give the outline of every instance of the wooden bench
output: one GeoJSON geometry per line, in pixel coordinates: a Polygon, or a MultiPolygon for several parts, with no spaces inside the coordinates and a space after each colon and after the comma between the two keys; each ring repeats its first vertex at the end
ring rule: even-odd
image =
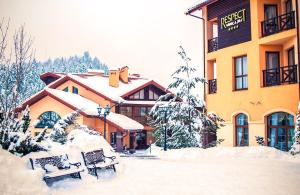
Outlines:
{"type": "Polygon", "coordinates": [[[116,161],[116,157],[114,156],[109,157],[104,155],[104,153],[103,149],[98,149],[100,150],[89,151],[91,152],[81,152],[84,160],[85,166],[87,167],[89,174],[95,175],[98,179],[97,169],[113,169],[115,173],[116,171],[115,165],[119,163],[116,161]]]}
{"type": "Polygon", "coordinates": [[[80,162],[74,163],[70,163],[68,159],[68,155],[66,153],[65,155],[53,156],[38,158],[34,159],[30,158],[30,162],[33,170],[39,168],[41,168],[46,171],[46,172],[43,179],[46,183],[51,179],[69,175],[74,178],[78,178],[81,179],[81,175],[80,174],[83,170],[83,168],[80,168],[81,164],[80,162]],[[53,170],[49,169],[49,167],[55,169],[53,170]]]}

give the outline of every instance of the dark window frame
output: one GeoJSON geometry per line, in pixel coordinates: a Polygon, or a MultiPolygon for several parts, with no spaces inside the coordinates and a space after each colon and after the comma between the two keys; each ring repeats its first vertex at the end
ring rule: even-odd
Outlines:
{"type": "Polygon", "coordinates": [[[69,88],[67,87],[63,89],[63,91],[68,92],[69,92],[69,88]]]}
{"type": "Polygon", "coordinates": [[[35,128],[45,128],[46,126],[51,129],[51,128],[55,127],[54,126],[57,122],[57,121],[61,119],[61,116],[57,113],[53,111],[45,111],[47,112],[43,112],[38,118],[39,122],[35,125],[35,128]],[[49,125],[49,122],[45,121],[47,120],[53,123],[54,124],[49,125]],[[44,116],[48,114],[49,114],[49,116],[44,116]]]}
{"type": "MultiPolygon", "coordinates": [[[[289,129],[290,129],[294,128],[294,132],[295,130],[295,123],[294,126],[288,125],[271,125],[270,122],[270,118],[275,114],[280,114],[280,113],[285,115],[286,116],[291,115],[291,114],[284,112],[275,112],[270,114],[267,117],[267,138],[271,140],[270,129],[275,129],[275,149],[278,142],[278,131],[279,129],[283,129],[285,133],[285,151],[288,151],[288,147],[289,133],[289,129]]],[[[267,141],[267,145],[270,146],[271,142],[272,141],[267,141]]],[[[296,117],[294,116],[293,116],[294,118],[296,117]]]]}
{"type": "Polygon", "coordinates": [[[234,57],[234,89],[235,91],[248,90],[248,60],[247,55],[244,55],[240,56],[234,57]],[[241,62],[242,62],[241,65],[241,70],[242,74],[241,75],[237,75],[236,64],[236,60],[238,59],[240,58],[242,59],[241,62]],[[247,57],[245,58],[247,58],[247,74],[244,74],[243,66],[243,58],[247,57]],[[242,78],[242,86],[241,88],[237,88],[237,80],[238,78],[242,78]],[[247,77],[247,87],[244,87],[243,78],[246,77],[247,77]]]}
{"type": "MultiPolygon", "coordinates": [[[[267,57],[271,54],[278,54],[278,67],[275,68],[280,68],[280,63],[281,65],[280,60],[280,51],[266,51],[265,56],[266,54],[265,58],[266,56],[266,63],[265,61],[266,65],[266,69],[268,70],[271,69],[270,66],[269,61],[269,57],[267,57]]],[[[272,69],[274,69],[273,67],[272,69]]]]}
{"type": "Polygon", "coordinates": [[[285,3],[285,9],[286,13],[289,13],[293,11],[293,5],[292,0],[287,0],[285,3]]]}
{"type": "Polygon", "coordinates": [[[288,49],[287,52],[288,56],[287,54],[288,58],[288,66],[295,65],[295,49],[296,48],[292,47],[288,49]],[[294,61],[290,62],[290,51],[292,54],[292,60],[294,61]]]}
{"type": "Polygon", "coordinates": [[[79,94],[79,89],[77,87],[73,86],[72,87],[72,93],[75,94],[79,94]]]}
{"type": "Polygon", "coordinates": [[[247,115],[243,113],[240,113],[236,115],[235,118],[235,138],[236,146],[240,147],[245,146],[249,146],[249,127],[248,117],[247,115]],[[245,116],[247,121],[247,125],[238,125],[238,121],[237,123],[238,118],[240,115],[244,115],[245,116]],[[242,142],[243,142],[241,146],[238,142],[238,128],[242,128],[242,142]],[[245,135],[245,129],[247,129],[248,131],[248,145],[244,145],[245,135]]]}
{"type": "Polygon", "coordinates": [[[278,5],[276,4],[264,4],[264,20],[267,20],[271,18],[266,18],[265,16],[267,15],[265,15],[267,7],[276,7],[276,17],[279,16],[278,7],[278,5]]]}

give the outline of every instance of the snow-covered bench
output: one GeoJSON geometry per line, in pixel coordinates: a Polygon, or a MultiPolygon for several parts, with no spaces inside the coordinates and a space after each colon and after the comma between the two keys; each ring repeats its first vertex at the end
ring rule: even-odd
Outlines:
{"type": "Polygon", "coordinates": [[[70,163],[68,159],[68,155],[66,153],[65,155],[53,156],[46,157],[40,158],[36,158],[34,159],[30,158],[30,162],[33,170],[39,168],[41,168],[46,171],[46,172],[43,179],[47,184],[47,181],[51,179],[69,175],[74,178],[78,178],[81,179],[81,177],[80,172],[85,171],[81,167],[80,168],[81,164],[80,162],[74,163],[70,163]]]}
{"type": "Polygon", "coordinates": [[[86,167],[87,167],[89,174],[95,175],[98,179],[97,169],[113,169],[115,173],[116,171],[115,165],[118,164],[118,163],[115,156],[113,156],[109,157],[104,155],[104,153],[103,149],[98,149],[100,150],[89,151],[91,152],[82,152],[82,154],[84,161],[86,167]]]}

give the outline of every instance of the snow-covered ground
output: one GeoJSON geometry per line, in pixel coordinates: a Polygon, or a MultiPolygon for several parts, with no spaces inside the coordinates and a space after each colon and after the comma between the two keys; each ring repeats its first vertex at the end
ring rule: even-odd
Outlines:
{"type": "MultiPolygon", "coordinates": [[[[5,151],[0,150],[0,194],[51,194],[55,195],[76,194],[82,194],[87,195],[92,194],[113,195],[111,194],[134,195],[161,194],[189,194],[231,194],[264,194],[300,195],[300,156],[294,157],[288,154],[269,147],[260,147],[228,148],[222,147],[207,149],[188,149],[172,150],[165,152],[156,147],[152,147],[152,154],[156,155],[159,159],[150,159],[138,157],[119,157],[120,164],[117,167],[117,174],[111,170],[99,171],[100,179],[97,180],[95,176],[88,175],[86,170],[82,175],[82,180],[76,179],[67,179],[55,182],[51,187],[47,187],[42,180],[42,173],[38,171],[31,171],[26,162],[28,157],[21,158],[13,156],[5,151]]],[[[81,161],[81,156],[75,154],[88,148],[92,148],[101,146],[106,148],[105,151],[109,152],[110,148],[103,145],[103,141],[99,142],[99,135],[96,143],[95,136],[89,136],[89,139],[81,133],[75,131],[75,135],[81,135],[75,137],[72,142],[67,145],[64,151],[70,154],[72,160],[81,161]]],[[[149,153],[150,151],[140,152],[139,156],[149,153]]],[[[56,148],[56,152],[63,151],[56,148]]]]}

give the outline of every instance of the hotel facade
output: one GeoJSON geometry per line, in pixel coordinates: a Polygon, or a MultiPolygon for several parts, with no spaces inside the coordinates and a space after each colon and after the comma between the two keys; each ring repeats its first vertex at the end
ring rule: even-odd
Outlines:
{"type": "Polygon", "coordinates": [[[200,19],[204,22],[205,42],[205,59],[204,72],[209,84],[205,86],[204,96],[208,111],[218,114],[225,120],[225,126],[219,130],[217,137],[224,140],[220,145],[227,146],[252,146],[257,145],[255,136],[263,136],[266,145],[285,151],[289,150],[292,144],[292,138],[295,126],[296,116],[299,100],[299,41],[298,14],[299,6],[297,0],[205,0],[188,9],[186,14],[200,19]]]}
{"type": "Polygon", "coordinates": [[[147,123],[147,114],[161,95],[166,94],[166,89],[156,82],[142,77],[137,74],[129,74],[129,67],[124,67],[110,70],[108,76],[101,71],[91,70],[86,73],[70,74],[48,72],[41,75],[40,78],[47,85],[44,89],[31,97],[16,109],[20,112],[28,106],[30,109],[31,122],[30,124],[32,136],[37,136],[46,126],[50,132],[58,120],[70,113],[75,111],[79,111],[79,116],[77,119],[77,124],[84,125],[101,133],[117,152],[121,152],[126,149],[132,152],[137,149],[146,149],[154,140],[153,135],[153,129],[147,123]],[[104,107],[109,107],[110,111],[105,120],[103,116],[104,107]],[[98,108],[100,105],[102,109],[102,113],[99,117],[98,108]]]}

